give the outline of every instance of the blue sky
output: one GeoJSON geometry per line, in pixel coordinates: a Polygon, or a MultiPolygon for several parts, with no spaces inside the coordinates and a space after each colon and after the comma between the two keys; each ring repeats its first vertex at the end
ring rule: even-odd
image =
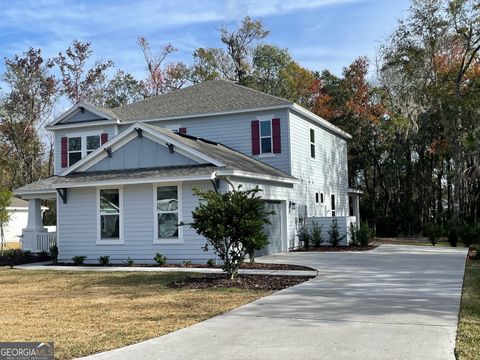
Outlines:
{"type": "MultiPolygon", "coordinates": [[[[168,41],[180,50],[170,59],[191,63],[191,53],[196,47],[219,47],[218,27],[223,24],[233,30],[245,15],[262,18],[266,27],[271,30],[271,34],[265,41],[287,48],[300,64],[313,70],[328,69],[337,74],[357,57],[363,55],[373,57],[379,45],[395,27],[399,18],[405,16],[410,0],[216,0],[149,0],[18,0],[0,0],[0,55],[2,59],[27,50],[30,46],[42,48],[46,57],[54,56],[66,49],[73,39],[92,42],[95,60],[112,59],[117,67],[132,73],[139,78],[143,78],[145,73],[143,57],[137,44],[137,36],[146,36],[150,41],[154,50],[168,41]]],[[[1,61],[0,72],[4,71],[1,61]]]]}

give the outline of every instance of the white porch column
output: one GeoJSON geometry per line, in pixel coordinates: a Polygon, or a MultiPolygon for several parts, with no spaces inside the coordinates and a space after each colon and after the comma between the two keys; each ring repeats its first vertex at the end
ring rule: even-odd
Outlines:
{"type": "Polygon", "coordinates": [[[22,250],[37,251],[37,232],[46,232],[47,229],[43,227],[41,207],[41,199],[38,198],[28,199],[29,203],[28,216],[27,227],[22,230],[23,239],[22,250]]]}

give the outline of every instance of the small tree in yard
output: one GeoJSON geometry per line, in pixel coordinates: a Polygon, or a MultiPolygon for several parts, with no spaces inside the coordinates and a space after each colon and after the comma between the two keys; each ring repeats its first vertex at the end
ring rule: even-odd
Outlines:
{"type": "Polygon", "coordinates": [[[332,224],[329,231],[328,230],[329,238],[329,243],[333,246],[338,246],[340,242],[344,239],[345,239],[346,235],[340,236],[338,222],[339,221],[335,218],[332,219],[332,224]]]}
{"type": "Polygon", "coordinates": [[[207,242],[203,249],[207,252],[210,246],[223,262],[223,269],[231,279],[235,278],[241,265],[248,254],[253,255],[254,250],[260,250],[269,243],[263,231],[263,225],[269,223],[268,215],[272,213],[265,212],[263,200],[257,194],[261,191],[258,187],[248,190],[242,190],[240,185],[236,189],[232,185],[232,191],[221,193],[215,190],[204,191],[197,188],[193,189],[195,195],[200,198],[200,204],[192,213],[193,221],[190,225],[199,234],[206,238],[207,242]]]}
{"type": "Polygon", "coordinates": [[[0,235],[1,247],[0,251],[2,256],[4,255],[5,241],[4,231],[4,227],[6,226],[10,219],[10,215],[7,210],[7,207],[11,204],[12,194],[10,190],[6,188],[0,188],[0,235]]]}

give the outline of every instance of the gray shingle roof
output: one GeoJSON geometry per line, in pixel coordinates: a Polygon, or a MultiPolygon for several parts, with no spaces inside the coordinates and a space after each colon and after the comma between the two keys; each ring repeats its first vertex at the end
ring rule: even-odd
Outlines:
{"type": "Polygon", "coordinates": [[[224,80],[215,80],[205,82],[133,103],[109,110],[114,113],[119,120],[126,121],[132,121],[170,117],[231,111],[260,108],[262,107],[280,105],[288,105],[292,103],[287,100],[271,95],[267,94],[224,80]]]}
{"type": "Polygon", "coordinates": [[[10,205],[7,207],[14,208],[28,208],[28,201],[21,199],[17,197],[12,197],[10,205]]]}

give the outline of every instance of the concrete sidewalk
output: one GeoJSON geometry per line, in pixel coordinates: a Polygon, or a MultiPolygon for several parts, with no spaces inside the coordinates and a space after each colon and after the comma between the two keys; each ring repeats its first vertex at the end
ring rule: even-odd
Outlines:
{"type": "Polygon", "coordinates": [[[372,251],[352,253],[293,253],[268,256],[260,259],[265,262],[299,264],[319,269],[319,276],[302,284],[286,289],[225,314],[158,338],[115,350],[90,356],[84,359],[110,360],[116,359],[171,360],[194,359],[303,359],[380,359],[395,359],[454,360],[454,348],[466,253],[466,249],[422,247],[415,246],[382,246],[372,251]]]}
{"type": "MultiPolygon", "coordinates": [[[[184,267],[145,267],[133,266],[129,267],[121,266],[108,266],[102,267],[90,266],[69,266],[49,265],[51,262],[43,262],[41,263],[33,263],[14,266],[15,269],[30,270],[41,270],[64,271],[82,271],[105,272],[182,272],[212,274],[222,273],[221,268],[206,268],[184,267]]],[[[278,270],[256,269],[240,269],[238,274],[247,274],[289,276],[306,276],[313,277],[317,276],[318,271],[314,270],[278,270]]]]}

